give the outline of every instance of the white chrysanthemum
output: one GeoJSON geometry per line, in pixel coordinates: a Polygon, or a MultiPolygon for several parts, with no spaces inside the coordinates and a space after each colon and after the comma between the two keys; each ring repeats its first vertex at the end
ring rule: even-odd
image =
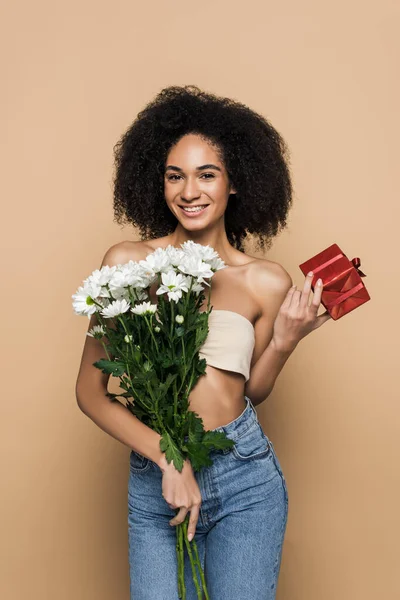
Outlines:
{"type": "Polygon", "coordinates": [[[224,268],[226,268],[227,265],[225,263],[221,258],[217,257],[208,261],[210,267],[214,272],[224,268]]]}
{"type": "Polygon", "coordinates": [[[118,266],[112,266],[104,265],[101,269],[97,269],[83,282],[93,285],[100,286],[100,290],[98,294],[97,298],[102,298],[113,299],[108,288],[109,281],[111,280],[115,272],[118,268],[118,266]]]}
{"type": "Polygon", "coordinates": [[[181,244],[184,253],[188,256],[194,256],[198,258],[202,258],[202,245],[194,242],[193,240],[187,240],[181,244]]]}
{"type": "Polygon", "coordinates": [[[188,256],[194,256],[206,262],[218,257],[218,253],[212,247],[208,245],[204,245],[196,243],[192,240],[187,240],[182,244],[183,252],[188,256]]]}
{"type": "Polygon", "coordinates": [[[177,323],[182,324],[184,321],[184,316],[182,315],[176,315],[175,320],[177,323]]]}
{"type": "Polygon", "coordinates": [[[158,333],[162,330],[160,328],[159,326],[155,326],[154,329],[155,332],[158,333]]]}
{"type": "Polygon", "coordinates": [[[171,268],[171,264],[169,254],[162,248],[157,248],[154,252],[146,256],[145,260],[140,260],[139,263],[145,273],[148,274],[148,277],[154,277],[157,273],[168,272],[171,268]]]}
{"type": "Polygon", "coordinates": [[[103,325],[94,325],[87,333],[86,335],[97,339],[101,339],[106,333],[105,329],[104,329],[103,325]]]}
{"type": "Polygon", "coordinates": [[[133,290],[133,294],[135,297],[137,302],[138,301],[143,301],[148,300],[148,294],[144,289],[136,288],[134,289],[133,290]]]}
{"type": "Polygon", "coordinates": [[[206,246],[202,246],[202,248],[200,252],[202,257],[202,260],[209,263],[217,258],[219,258],[218,252],[208,245],[204,245],[206,246]]]}
{"type": "Polygon", "coordinates": [[[179,270],[185,273],[197,278],[197,283],[205,283],[208,285],[203,278],[211,278],[214,274],[209,264],[203,261],[199,258],[194,255],[185,257],[184,261],[178,266],[179,270]]]}
{"type": "Polygon", "coordinates": [[[132,294],[138,301],[147,299],[148,297],[144,289],[153,283],[156,278],[148,278],[141,266],[136,262],[131,260],[123,265],[121,265],[115,272],[110,280],[109,285],[113,298],[121,300],[124,299],[128,302],[130,302],[130,294],[132,294]]]}
{"type": "Polygon", "coordinates": [[[124,336],[124,340],[126,343],[130,343],[133,339],[133,336],[130,334],[128,334],[124,336]]]}
{"type": "Polygon", "coordinates": [[[130,260],[127,264],[121,265],[110,280],[109,285],[114,297],[116,297],[115,291],[121,295],[120,287],[125,289],[130,286],[136,289],[142,289],[148,287],[149,283],[149,279],[142,268],[137,262],[130,260]]]}
{"type": "Polygon", "coordinates": [[[124,299],[121,300],[116,300],[112,302],[106,307],[101,310],[101,314],[106,318],[112,318],[124,313],[129,310],[131,304],[124,299]]]}
{"type": "Polygon", "coordinates": [[[171,245],[169,245],[164,249],[167,254],[169,258],[171,266],[177,267],[181,261],[182,261],[185,254],[183,250],[175,247],[171,245]]]}
{"type": "Polygon", "coordinates": [[[101,286],[97,284],[86,281],[84,282],[84,286],[80,286],[75,294],[72,295],[73,303],[72,303],[74,312],[79,315],[85,315],[89,317],[98,310],[93,300],[97,300],[98,297],[101,290],[101,286]]]}
{"type": "Polygon", "coordinates": [[[156,294],[159,295],[165,293],[167,293],[169,300],[174,300],[176,303],[182,296],[182,291],[188,292],[187,279],[180,273],[176,273],[173,269],[167,273],[161,273],[162,285],[157,289],[156,294]]]}
{"type": "Polygon", "coordinates": [[[191,288],[191,292],[194,292],[198,296],[200,293],[204,288],[200,283],[194,283],[191,288]]]}
{"type": "Polygon", "coordinates": [[[131,308],[131,312],[138,315],[150,314],[154,314],[156,312],[157,308],[157,304],[153,304],[152,305],[150,301],[148,302],[143,302],[142,304],[138,304],[131,308]]]}
{"type": "Polygon", "coordinates": [[[117,269],[117,265],[111,266],[105,265],[100,269],[95,269],[92,273],[84,282],[89,282],[87,283],[95,284],[102,287],[106,286],[110,281],[114,273],[117,269]]]}

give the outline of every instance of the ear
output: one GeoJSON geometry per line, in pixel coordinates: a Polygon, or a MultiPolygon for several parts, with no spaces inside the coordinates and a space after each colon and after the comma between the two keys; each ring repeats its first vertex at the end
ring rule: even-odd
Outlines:
{"type": "Polygon", "coordinates": [[[228,193],[232,194],[236,194],[237,192],[235,188],[231,185],[230,190],[230,192],[228,193]]]}

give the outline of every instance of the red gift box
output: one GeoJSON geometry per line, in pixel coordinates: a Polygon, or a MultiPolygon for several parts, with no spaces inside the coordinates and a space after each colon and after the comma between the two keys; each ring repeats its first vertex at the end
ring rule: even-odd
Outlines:
{"type": "Polygon", "coordinates": [[[360,258],[356,257],[350,261],[337,244],[332,245],[308,260],[299,265],[299,266],[305,276],[309,271],[313,271],[312,289],[314,292],[314,287],[318,278],[321,278],[323,283],[323,289],[321,297],[321,304],[327,309],[333,320],[337,320],[361,305],[370,300],[370,296],[363,283],[361,278],[366,276],[359,268],[361,263],[360,258]]]}

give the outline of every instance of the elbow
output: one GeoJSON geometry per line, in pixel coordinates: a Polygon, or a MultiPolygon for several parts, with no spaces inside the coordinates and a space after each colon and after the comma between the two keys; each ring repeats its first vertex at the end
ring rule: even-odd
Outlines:
{"type": "Polygon", "coordinates": [[[77,385],[75,389],[75,394],[76,402],[80,410],[86,415],[88,415],[88,405],[87,396],[79,386],[77,385]]]}
{"type": "Polygon", "coordinates": [[[86,414],[86,407],[85,403],[82,398],[80,395],[79,397],[76,393],[76,402],[79,408],[82,412],[86,414]]]}
{"type": "Polygon", "coordinates": [[[272,386],[265,392],[261,395],[261,394],[256,392],[249,387],[246,391],[245,389],[245,394],[251,401],[254,406],[256,406],[260,404],[266,400],[268,398],[272,391],[274,386],[272,386]]]}

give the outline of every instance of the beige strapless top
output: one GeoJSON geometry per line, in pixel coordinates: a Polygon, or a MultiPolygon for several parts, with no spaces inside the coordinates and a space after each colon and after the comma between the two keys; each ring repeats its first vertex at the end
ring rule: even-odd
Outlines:
{"type": "Polygon", "coordinates": [[[207,363],[214,367],[240,373],[245,377],[245,381],[249,380],[251,360],[254,348],[255,340],[255,334],[253,325],[246,317],[234,311],[218,309],[213,308],[209,316],[209,332],[205,341],[199,351],[200,358],[205,358],[207,363]]]}

